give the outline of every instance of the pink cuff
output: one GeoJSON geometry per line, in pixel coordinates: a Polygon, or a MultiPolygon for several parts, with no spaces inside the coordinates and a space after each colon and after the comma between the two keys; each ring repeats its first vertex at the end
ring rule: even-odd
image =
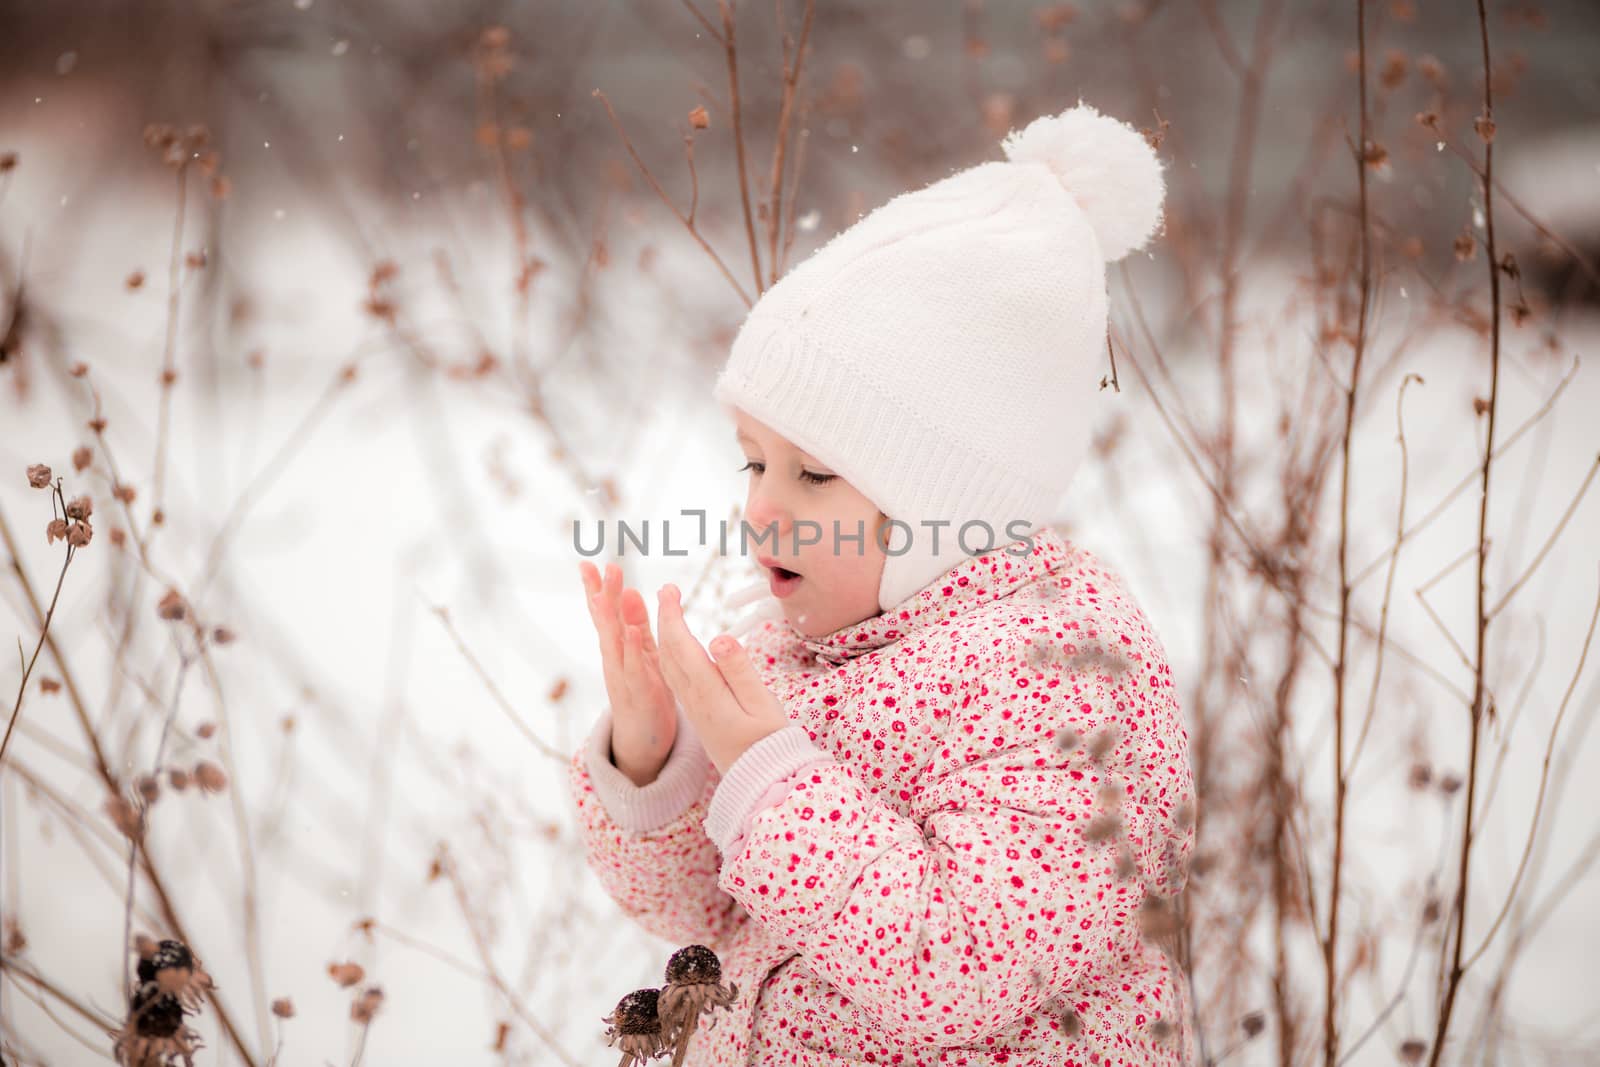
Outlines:
{"type": "Polygon", "coordinates": [[[584,763],[601,806],[620,828],[637,833],[653,831],[668,825],[695,804],[703,792],[712,767],[710,760],[688,722],[680,705],[677,709],[677,733],[668,760],[655,780],[643,787],[637,785],[612,763],[611,747],[613,716],[610,708],[605,709],[585,742],[584,763]]]}
{"type": "Polygon", "coordinates": [[[798,773],[809,766],[831,760],[832,756],[812,742],[805,728],[792,723],[751,745],[728,770],[713,793],[705,821],[705,830],[725,858],[731,854],[747,832],[756,813],[786,796],[798,773]]]}

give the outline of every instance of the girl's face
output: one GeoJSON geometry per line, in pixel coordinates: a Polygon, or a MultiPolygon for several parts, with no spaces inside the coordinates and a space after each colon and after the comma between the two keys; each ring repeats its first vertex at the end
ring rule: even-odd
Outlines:
{"type": "Polygon", "coordinates": [[[875,534],[884,517],[877,507],[844,479],[762,423],[735,408],[738,442],[746,457],[749,478],[744,520],[749,526],[746,543],[774,587],[791,625],[806,637],[819,637],[879,614],[878,593],[885,561],[885,550],[875,534]],[[852,539],[859,530],[862,534],[860,545],[852,539]],[[784,571],[793,572],[798,578],[782,577],[784,571]]]}

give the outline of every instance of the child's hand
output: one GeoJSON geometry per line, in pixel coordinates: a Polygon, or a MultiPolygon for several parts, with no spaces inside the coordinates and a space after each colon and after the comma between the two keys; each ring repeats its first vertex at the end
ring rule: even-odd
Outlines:
{"type": "Polygon", "coordinates": [[[621,568],[608,562],[603,580],[594,564],[586,561],[579,564],[590,613],[599,637],[605,683],[613,714],[612,763],[637,785],[644,786],[654,781],[667,761],[675,739],[677,722],[674,698],[663,677],[655,641],[651,633],[646,605],[637,589],[623,587],[621,568]]]}
{"type": "Polygon", "coordinates": [[[711,659],[688,628],[682,614],[679,590],[669,583],[658,592],[658,621],[661,669],[713,764],[724,774],[751,745],[790,724],[781,702],[763,683],[756,667],[737,640],[724,634],[710,642],[716,660],[711,659]]]}

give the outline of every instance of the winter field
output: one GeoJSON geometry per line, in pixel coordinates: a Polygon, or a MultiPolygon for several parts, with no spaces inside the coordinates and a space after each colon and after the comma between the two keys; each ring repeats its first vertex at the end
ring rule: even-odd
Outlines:
{"type": "MultiPolygon", "coordinates": [[[[1208,1063],[1600,1064],[1593,966],[1600,881],[1600,646],[1600,81],[1574,61],[1600,25],[1584,4],[1450,17],[1370,3],[1360,50],[1356,4],[1145,5],[1109,12],[991,3],[935,20],[899,4],[863,37],[864,8],[738,6],[742,128],[731,128],[724,15],[713,1],[591,16],[500,11],[454,26],[289,0],[247,26],[208,9],[197,25],[271,40],[295,57],[292,77],[248,54],[197,89],[140,75],[17,8],[18,72],[0,92],[0,634],[18,650],[0,663],[0,1063],[56,1066],[112,1062],[142,936],[183,941],[215,983],[194,1016],[199,1065],[615,1063],[601,1020],[629,990],[658,984],[671,950],[623,917],[584,864],[565,767],[607,700],[577,572],[574,524],[695,527],[685,510],[736,521],[743,458],[709,388],[750,295],[888,195],[990,157],[1005,129],[1084,97],[1157,138],[1169,181],[1166,234],[1109,272],[1113,380],[1077,414],[1096,423],[1095,456],[1060,502],[1059,527],[1124,572],[1169,653],[1183,693],[1202,808],[1180,939],[1208,1063]],[[1163,69],[1183,47],[1203,51],[1209,96],[1163,69]],[[399,88],[405,40],[434,42],[427,74],[399,88]],[[736,144],[755,179],[740,194],[736,144]],[[1557,85],[1569,121],[1549,125],[1557,85]],[[1486,106],[1482,42],[1495,63],[1486,106]]],[[[623,557],[629,585],[685,588],[702,642],[736,619],[724,599],[755,567],[712,542],[680,556],[623,557]]]]}

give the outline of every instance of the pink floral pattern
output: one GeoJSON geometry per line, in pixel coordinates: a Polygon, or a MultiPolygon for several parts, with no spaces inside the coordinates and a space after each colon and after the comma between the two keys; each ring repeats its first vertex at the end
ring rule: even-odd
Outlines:
{"type": "Polygon", "coordinates": [[[592,869],[623,911],[672,944],[708,943],[740,991],[732,1013],[692,1042],[688,1064],[836,1064],[1177,1065],[1194,1059],[1183,974],[1144,933],[1182,888],[1193,843],[1194,794],[1180,705],[1164,649],[1118,574],[1047,526],[1022,556],[1019,543],[962,562],[900,606],[821,639],[804,639],[783,621],[765,621],[746,641],[767,682],[825,758],[765,787],[722,856],[704,824],[722,778],[707,762],[705,787],[689,807],[658,828],[638,833],[618,826],[597,791],[584,750],[571,763],[571,786],[592,869]]]}

